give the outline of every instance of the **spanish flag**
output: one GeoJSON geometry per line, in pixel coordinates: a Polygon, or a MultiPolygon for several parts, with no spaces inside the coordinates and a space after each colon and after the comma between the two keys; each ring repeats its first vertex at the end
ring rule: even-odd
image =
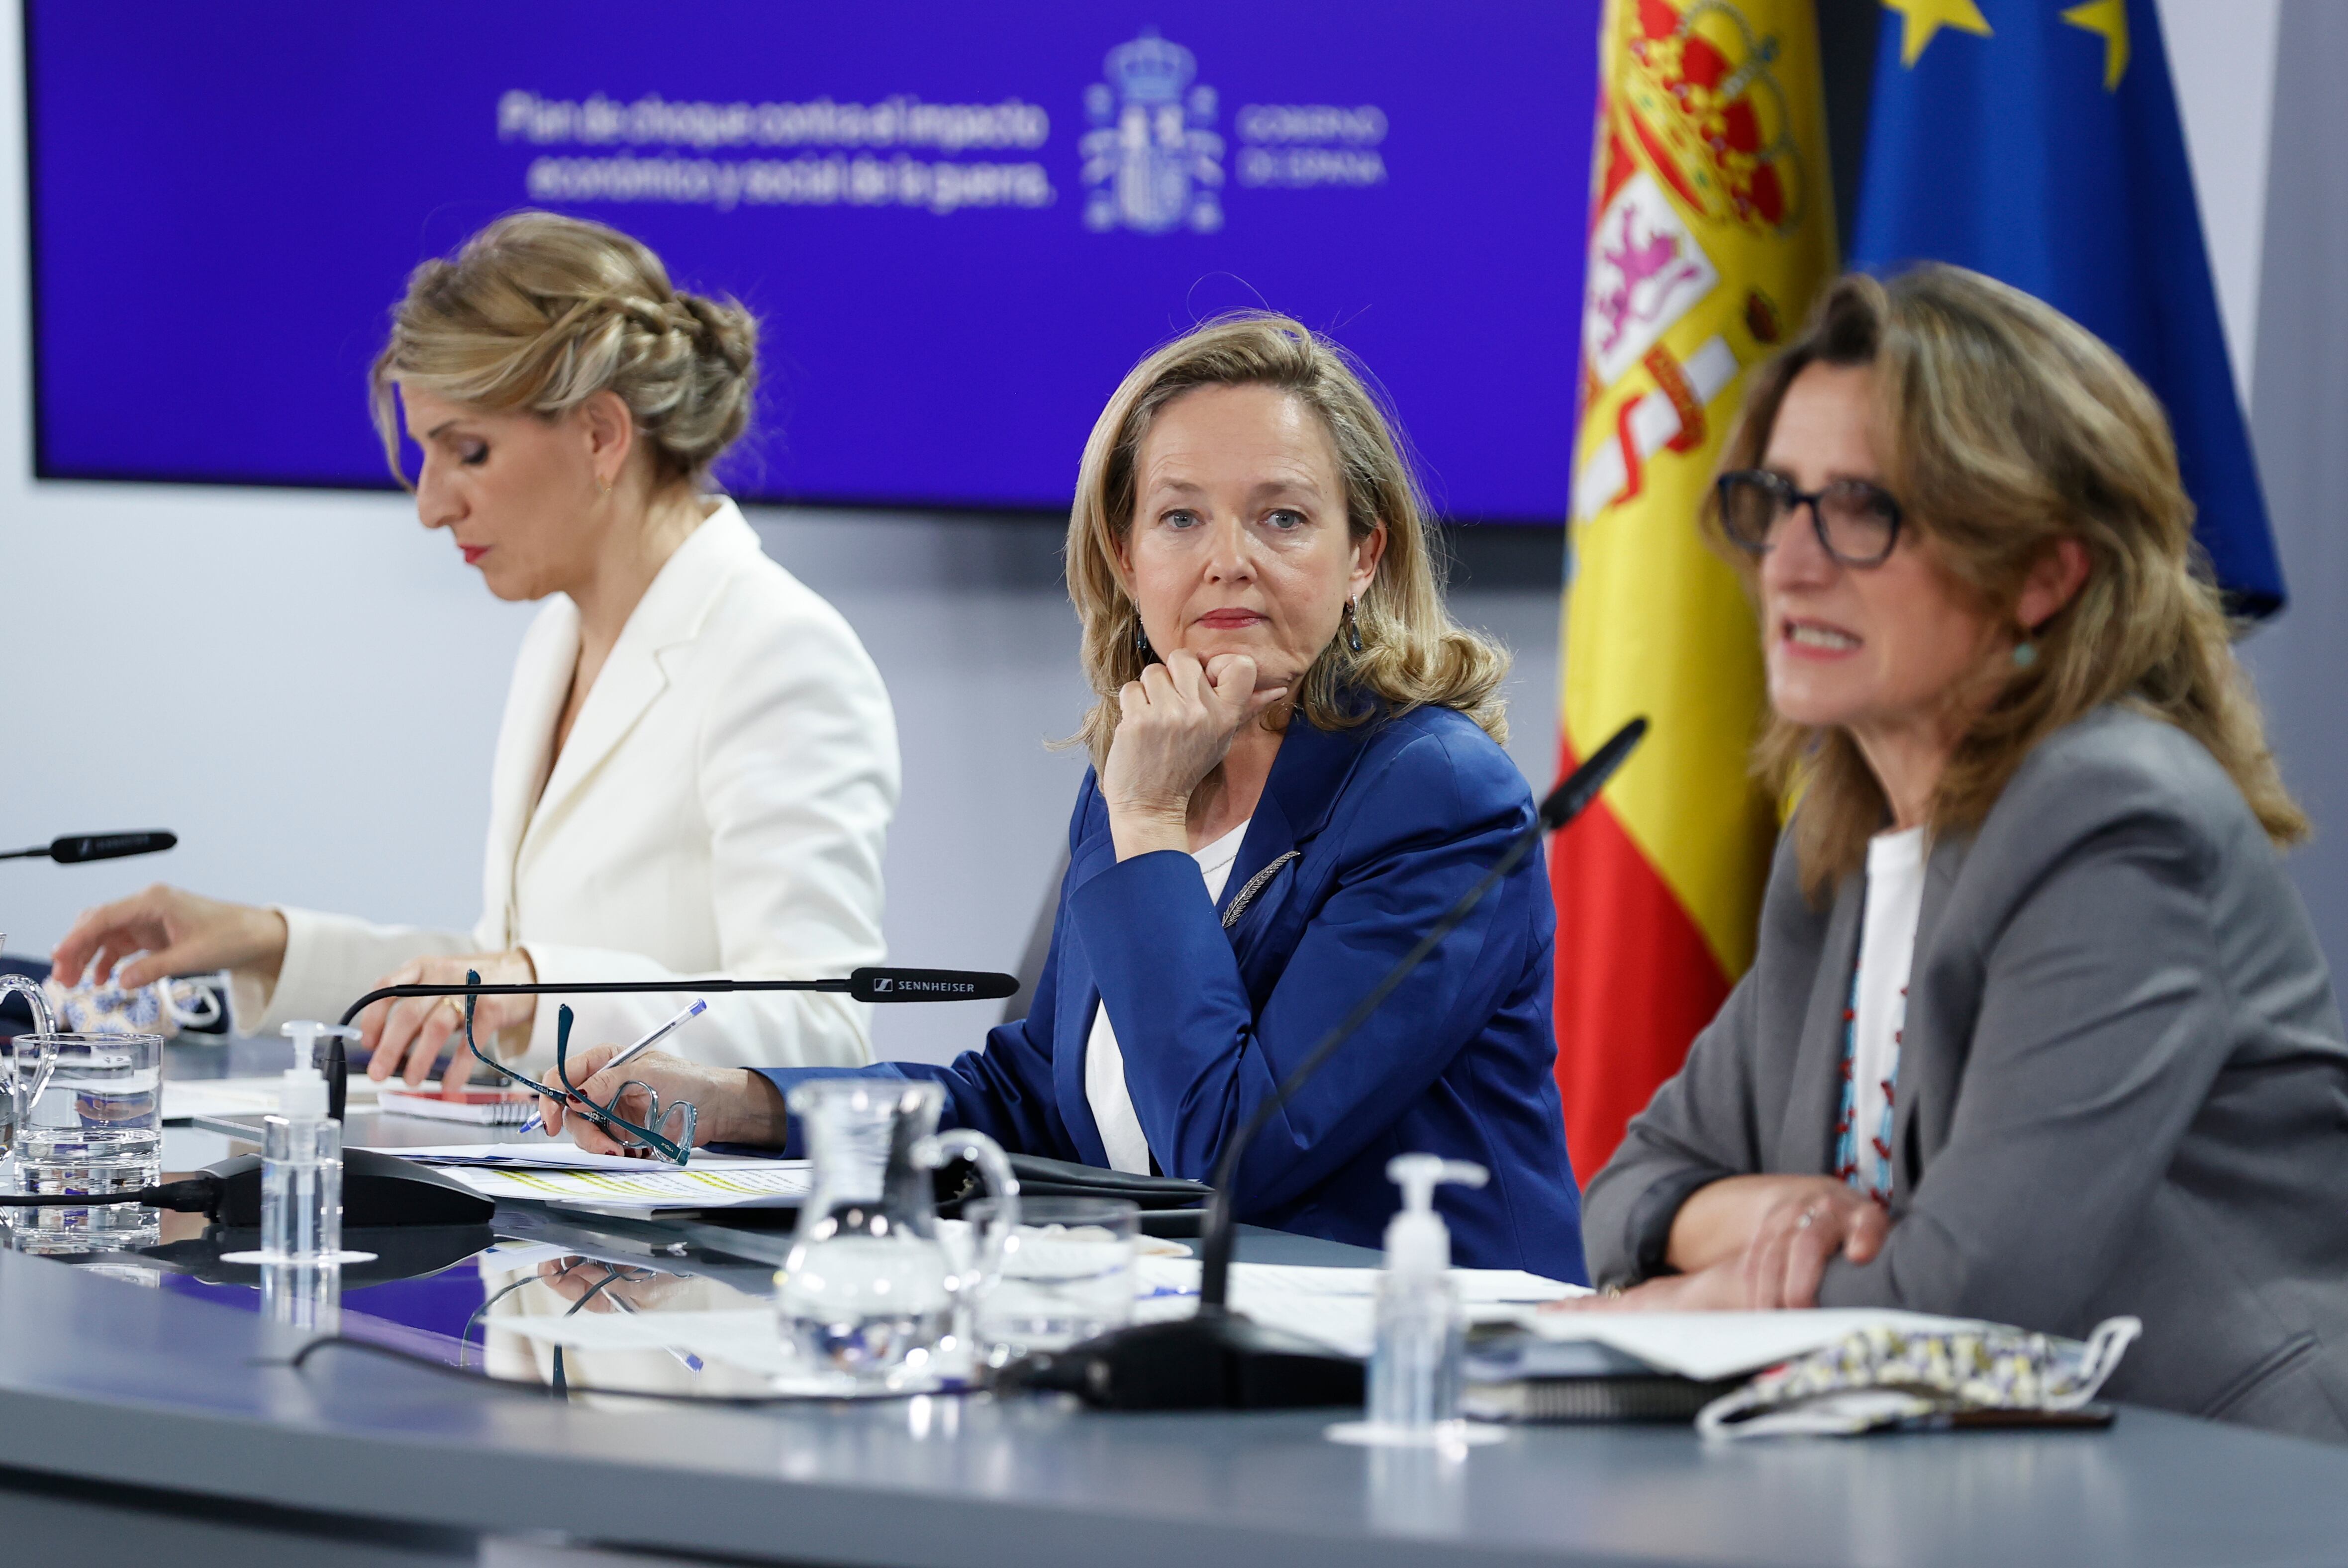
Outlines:
{"type": "Polygon", "coordinates": [[[1550,865],[1558,909],[1556,1068],[1577,1174],[1586,1182],[1615,1150],[1626,1123],[1680,1064],[1748,963],[1777,813],[1747,767],[1766,701],[1756,624],[1736,577],[1700,542],[1697,513],[1749,369],[1773,351],[1833,272],[1836,257],[1813,0],[1608,0],[1604,14],[1568,584],[1563,627],[1563,750],[1570,768],[1633,716],[1652,719],[1648,739],[1576,830],[1558,839],[1550,865]]]}

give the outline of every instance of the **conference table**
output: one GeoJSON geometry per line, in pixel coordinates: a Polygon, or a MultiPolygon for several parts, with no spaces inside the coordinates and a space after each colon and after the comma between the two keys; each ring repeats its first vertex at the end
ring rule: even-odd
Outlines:
{"type": "MultiPolygon", "coordinates": [[[[1243,1564],[2272,1564],[2348,1561],[2348,1449],[2125,1407],[2107,1430],[1956,1432],[1706,1444],[1686,1426],[1528,1426],[1466,1454],[1340,1447],[1322,1435],[1338,1411],[1114,1415],[1059,1397],[935,1396],[871,1402],[740,1405],[548,1387],[509,1348],[499,1381],[464,1370],[335,1345],[291,1362],[316,1336],[265,1318],[249,1285],[186,1273],[206,1243],[186,1236],[144,1251],[60,1258],[0,1252],[0,1562],[97,1561],[344,1565],[683,1563],[1236,1568],[1243,1564]]],[[[435,1339],[417,1324],[480,1301],[501,1260],[586,1257],[694,1301],[758,1294],[788,1239],[776,1216],[623,1217],[527,1202],[499,1202],[490,1254],[438,1259],[417,1278],[345,1289],[344,1329],[364,1320],[394,1349],[435,1339]]],[[[1327,1242],[1250,1230],[1241,1260],[1359,1266],[1372,1255],[1327,1242]]],[[[458,1141],[449,1128],[356,1112],[347,1130],[353,1145],[458,1141]]]]}

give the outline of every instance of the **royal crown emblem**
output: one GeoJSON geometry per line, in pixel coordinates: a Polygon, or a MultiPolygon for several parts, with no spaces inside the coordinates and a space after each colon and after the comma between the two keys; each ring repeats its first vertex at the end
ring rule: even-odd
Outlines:
{"type": "Polygon", "coordinates": [[[1697,0],[1683,11],[1666,0],[1623,0],[1618,8],[1620,49],[1628,65],[1618,103],[1626,136],[1678,198],[1702,216],[1784,233],[1798,224],[1809,196],[1807,171],[1795,146],[1786,95],[1770,69],[1779,50],[1776,38],[1757,36],[1740,11],[1721,0],[1697,0]]]}
{"type": "Polygon", "coordinates": [[[1193,51],[1146,31],[1141,36],[1109,50],[1105,62],[1105,74],[1124,102],[1139,105],[1177,104],[1197,72],[1193,51]]]}

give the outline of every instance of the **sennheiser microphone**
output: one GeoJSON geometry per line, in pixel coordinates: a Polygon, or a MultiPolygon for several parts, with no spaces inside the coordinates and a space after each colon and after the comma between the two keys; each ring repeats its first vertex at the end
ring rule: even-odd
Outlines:
{"type": "Polygon", "coordinates": [[[1200,1305],[1194,1316],[1117,1330],[1057,1354],[1033,1357],[1007,1375],[1014,1385],[1076,1392],[1096,1407],[1128,1409],[1222,1408],[1251,1408],[1358,1403],[1362,1396],[1362,1366],[1313,1342],[1255,1324],[1228,1308],[1229,1271],[1236,1234],[1231,1189],[1242,1159],[1253,1140],[1395,990],[1525,857],[1545,832],[1565,827],[1588,807],[1644,736],[1649,721],[1634,717],[1540,802],[1535,821],[1512,841],[1488,872],[1303,1058],[1228,1141],[1213,1170],[1199,1248],[1201,1264],[1200,1305]]]}
{"type": "Polygon", "coordinates": [[[175,834],[166,830],[129,832],[62,836],[43,846],[36,846],[12,851],[0,852],[0,860],[26,858],[48,858],[59,863],[72,863],[142,855],[171,850],[178,841],[175,834]]]}
{"type": "MultiPolygon", "coordinates": [[[[741,992],[813,992],[848,995],[856,1000],[878,1005],[1006,999],[1019,992],[1020,981],[1002,973],[870,966],[855,969],[848,977],[752,980],[719,978],[654,981],[397,985],[375,989],[351,1004],[338,1022],[347,1026],[367,1006],[383,1000],[412,997],[642,994],[700,995],[741,992]]],[[[329,1116],[341,1120],[346,1108],[346,1050],[341,1037],[335,1037],[323,1069],[329,1087],[329,1116]]]]}

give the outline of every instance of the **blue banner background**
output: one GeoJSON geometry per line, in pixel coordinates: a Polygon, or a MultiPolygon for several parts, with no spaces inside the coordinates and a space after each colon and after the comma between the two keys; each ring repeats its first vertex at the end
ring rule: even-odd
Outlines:
{"type": "Polygon", "coordinates": [[[517,88],[551,99],[874,102],[904,94],[939,104],[1028,100],[1051,117],[1040,149],[916,152],[936,161],[1041,161],[1056,196],[1045,208],[713,207],[602,201],[552,204],[628,229],[664,255],[681,285],[739,295],[766,320],[760,437],[723,475],[743,496],[915,507],[1064,507],[1089,423],[1121,375],[1148,348],[1215,310],[1261,303],[1295,314],[1357,352],[1388,390],[1422,456],[1439,509],[1461,518],[1555,522],[1566,511],[1588,186],[1598,0],[1451,7],[1282,0],[1152,8],[1113,3],[778,5],[426,1],[393,9],[258,0],[205,7],[31,0],[26,8],[33,173],[38,471],[45,477],[375,486],[389,482],[365,412],[363,378],[407,272],[499,213],[524,206],[536,157],[789,158],[832,149],[537,146],[499,138],[499,98],[517,88]],[[1218,232],[1091,231],[1080,146],[1107,51],[1154,26],[1193,53],[1224,147],[1218,232]],[[1248,104],[1377,105],[1385,181],[1365,189],[1243,186],[1235,117],[1248,104]]]}

